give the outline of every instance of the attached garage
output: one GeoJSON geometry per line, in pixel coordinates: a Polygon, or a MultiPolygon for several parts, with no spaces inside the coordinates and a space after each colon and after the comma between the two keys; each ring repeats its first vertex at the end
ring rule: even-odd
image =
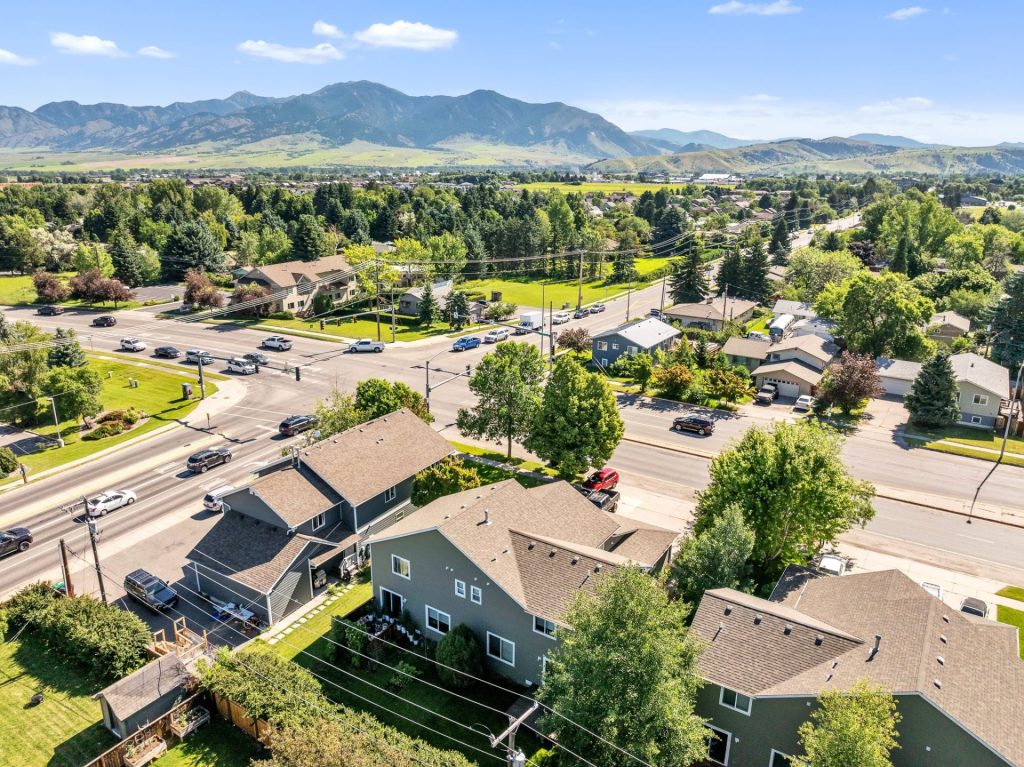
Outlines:
{"type": "Polygon", "coordinates": [[[794,360],[784,362],[774,363],[759,366],[754,373],[755,383],[758,388],[767,383],[777,385],[781,397],[795,398],[802,395],[814,395],[822,377],[822,373],[794,360]]]}
{"type": "Polygon", "coordinates": [[[885,396],[902,397],[909,393],[913,383],[921,369],[921,363],[902,360],[893,360],[880,358],[877,362],[879,370],[879,381],[885,396]]]}

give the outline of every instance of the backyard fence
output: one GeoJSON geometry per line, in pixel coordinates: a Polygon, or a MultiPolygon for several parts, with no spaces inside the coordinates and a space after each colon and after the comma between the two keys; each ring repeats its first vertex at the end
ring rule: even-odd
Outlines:
{"type": "Polygon", "coordinates": [[[129,753],[133,744],[145,742],[156,737],[161,738],[165,741],[172,740],[176,741],[177,737],[171,732],[171,724],[173,719],[205,703],[206,699],[205,693],[198,693],[172,708],[167,714],[141,728],[95,759],[88,763],[83,767],[129,767],[129,753]]]}
{"type": "Polygon", "coordinates": [[[269,746],[273,728],[267,721],[250,716],[245,709],[232,701],[213,692],[212,697],[214,706],[223,718],[239,729],[265,746],[269,746]]]}

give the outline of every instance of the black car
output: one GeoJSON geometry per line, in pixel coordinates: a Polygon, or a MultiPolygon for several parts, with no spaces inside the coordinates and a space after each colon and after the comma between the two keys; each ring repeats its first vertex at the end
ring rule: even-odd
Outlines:
{"type": "Polygon", "coordinates": [[[94,318],[91,324],[97,327],[112,327],[116,325],[116,318],[108,315],[104,315],[94,318]]]}
{"type": "Polygon", "coordinates": [[[28,528],[14,528],[10,530],[0,532],[0,557],[18,551],[22,552],[27,550],[33,542],[33,537],[28,528]]]}
{"type": "Polygon", "coordinates": [[[230,462],[232,456],[230,450],[224,446],[220,448],[208,449],[191,455],[187,460],[187,468],[194,473],[204,473],[209,469],[216,466],[230,462]]]}
{"type": "Polygon", "coordinates": [[[256,365],[266,365],[269,363],[269,359],[266,355],[256,352],[251,352],[243,355],[243,358],[247,361],[256,365]]]}
{"type": "Polygon", "coordinates": [[[181,352],[176,348],[172,346],[162,346],[154,349],[154,356],[162,358],[176,358],[181,356],[181,352]]]}
{"type": "Polygon", "coordinates": [[[317,423],[317,418],[313,415],[293,415],[283,420],[279,425],[279,433],[285,436],[291,436],[312,429],[317,423]]]}
{"type": "Polygon", "coordinates": [[[587,308],[580,308],[575,311],[573,315],[573,319],[580,319],[588,317],[590,314],[590,310],[587,308]]]}
{"type": "Polygon", "coordinates": [[[707,417],[695,415],[688,415],[678,417],[674,419],[672,429],[678,431],[689,431],[694,432],[702,436],[710,434],[714,431],[714,421],[707,417]]]}
{"type": "Polygon", "coordinates": [[[37,314],[41,315],[50,316],[60,315],[64,313],[64,308],[56,305],[43,305],[37,310],[37,314]]]}

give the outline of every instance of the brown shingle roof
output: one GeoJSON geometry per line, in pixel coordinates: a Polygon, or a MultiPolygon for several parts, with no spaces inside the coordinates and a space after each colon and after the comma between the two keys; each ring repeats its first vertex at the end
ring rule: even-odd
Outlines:
{"type": "Polygon", "coordinates": [[[261,499],[289,526],[296,527],[329,508],[339,501],[329,487],[310,470],[303,468],[297,469],[289,466],[259,477],[247,488],[239,492],[250,492],[261,499]]]}
{"type": "Polygon", "coordinates": [[[753,372],[754,376],[785,374],[815,386],[821,381],[823,374],[796,360],[788,360],[786,361],[759,365],[753,372]]]}
{"type": "Polygon", "coordinates": [[[736,337],[729,337],[721,350],[727,355],[743,357],[760,360],[764,360],[769,353],[770,347],[768,342],[751,339],[736,337]]]}
{"type": "Polygon", "coordinates": [[[268,281],[281,288],[287,288],[292,287],[304,280],[313,281],[324,278],[333,272],[340,272],[349,271],[351,267],[340,254],[309,262],[303,261],[293,261],[264,265],[256,268],[249,272],[243,280],[261,279],[268,281]]]}
{"type": "Polygon", "coordinates": [[[311,469],[336,492],[353,505],[358,506],[455,452],[448,442],[412,412],[404,409],[367,422],[299,451],[300,461],[311,469]]]}
{"type": "Polygon", "coordinates": [[[723,295],[700,302],[676,304],[665,310],[663,314],[672,319],[681,318],[703,320],[707,319],[720,321],[741,315],[757,306],[757,302],[731,297],[727,298],[723,295]]]}

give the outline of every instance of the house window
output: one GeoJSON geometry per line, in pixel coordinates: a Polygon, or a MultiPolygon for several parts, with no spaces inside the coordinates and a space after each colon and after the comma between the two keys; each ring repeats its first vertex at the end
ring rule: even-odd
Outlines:
{"type": "Polygon", "coordinates": [[[404,597],[397,593],[381,587],[380,592],[380,596],[381,608],[385,614],[393,616],[398,616],[402,614],[404,607],[404,597]]]}
{"type": "Polygon", "coordinates": [[[293,302],[289,302],[288,305],[288,309],[294,309],[295,307],[295,303],[293,302]]]}
{"type": "Polygon", "coordinates": [[[627,352],[632,355],[633,355],[637,354],[638,350],[637,346],[629,345],[627,348],[627,352]]]}
{"type": "Polygon", "coordinates": [[[772,748],[770,758],[769,767],[790,767],[793,763],[791,757],[780,752],[772,748]]]}
{"type": "Polygon", "coordinates": [[[397,486],[394,486],[384,491],[384,502],[387,503],[394,501],[397,495],[397,486]]]}
{"type": "Polygon", "coordinates": [[[312,523],[312,530],[315,531],[323,527],[326,523],[326,512],[319,514],[313,518],[312,523]]]}
{"type": "Polygon", "coordinates": [[[973,397],[973,405],[987,406],[988,402],[988,395],[974,394],[973,397]]]}
{"type": "Polygon", "coordinates": [[[407,580],[411,579],[411,569],[409,560],[393,554],[391,559],[392,573],[407,580]]]}
{"type": "Polygon", "coordinates": [[[751,699],[747,696],[741,694],[735,691],[722,687],[720,695],[720,704],[744,714],[749,715],[751,708],[751,699]]]}
{"type": "Polygon", "coordinates": [[[466,598],[466,584],[463,580],[455,579],[455,595],[461,598],[466,598]]]}
{"type": "Polygon", "coordinates": [[[542,675],[542,679],[546,671],[547,666],[549,663],[549,658],[546,654],[541,657],[542,675]]]}
{"type": "Polygon", "coordinates": [[[470,600],[474,603],[480,605],[482,602],[482,590],[477,586],[470,586],[470,600]]]}
{"type": "Polygon", "coordinates": [[[597,343],[597,347],[599,351],[606,351],[608,347],[608,343],[605,341],[598,341],[597,343]]]}
{"type": "Polygon", "coordinates": [[[515,643],[490,632],[487,632],[487,655],[511,666],[515,666],[515,643]]]}
{"type": "Polygon", "coordinates": [[[971,423],[974,424],[981,424],[983,419],[979,416],[971,416],[971,423]]]}
{"type": "Polygon", "coordinates": [[[450,631],[451,621],[450,615],[428,605],[425,606],[426,620],[426,624],[429,629],[441,634],[446,634],[450,631]]]}
{"type": "Polygon", "coordinates": [[[612,350],[617,350],[619,349],[619,345],[617,342],[613,342],[611,345],[612,350]]]}
{"type": "Polygon", "coordinates": [[[728,765],[728,758],[731,738],[731,734],[719,728],[709,725],[705,725],[709,731],[708,740],[708,758],[711,762],[721,765],[728,765]]]}
{"type": "Polygon", "coordinates": [[[548,620],[539,616],[533,616],[533,630],[537,633],[539,633],[551,638],[555,638],[556,624],[552,621],[548,620]]]}

